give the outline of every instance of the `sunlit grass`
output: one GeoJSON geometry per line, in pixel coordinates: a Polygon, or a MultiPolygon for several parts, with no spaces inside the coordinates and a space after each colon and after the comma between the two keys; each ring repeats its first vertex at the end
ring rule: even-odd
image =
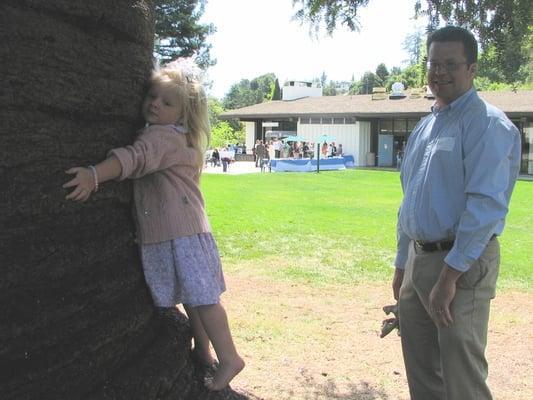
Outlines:
{"type": "MultiPolygon", "coordinates": [[[[219,247],[226,271],[251,269],[250,273],[263,275],[282,280],[307,282],[311,284],[352,283],[367,280],[389,280],[396,247],[395,230],[397,210],[402,198],[398,172],[357,170],[315,173],[284,173],[235,175],[203,174],[202,189],[206,199],[208,213],[219,247]]],[[[502,253],[499,287],[529,288],[533,263],[533,182],[520,181],[515,189],[505,232],[501,239],[502,253]]]]}

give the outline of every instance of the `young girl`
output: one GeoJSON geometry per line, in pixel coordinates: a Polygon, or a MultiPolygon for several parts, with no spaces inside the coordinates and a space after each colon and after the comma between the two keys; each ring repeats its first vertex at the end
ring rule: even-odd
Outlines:
{"type": "Polygon", "coordinates": [[[63,188],[74,188],[65,198],[75,201],[86,201],[92,193],[98,190],[99,184],[111,180],[133,179],[136,219],[144,274],[156,307],[167,308],[183,303],[193,331],[195,356],[208,367],[215,363],[210,351],[210,341],[214,347],[219,363],[214,378],[205,381],[207,388],[214,391],[223,389],[245,366],[235,348],[224,309],[220,303],[219,297],[225,287],[218,250],[210,230],[199,185],[205,150],[210,136],[206,96],[200,80],[199,70],[190,60],[178,60],[154,71],[150,81],[150,87],[142,106],[142,112],[147,124],[132,145],[111,150],[105,160],[95,166],[70,168],[66,173],[75,175],[63,188]]]}

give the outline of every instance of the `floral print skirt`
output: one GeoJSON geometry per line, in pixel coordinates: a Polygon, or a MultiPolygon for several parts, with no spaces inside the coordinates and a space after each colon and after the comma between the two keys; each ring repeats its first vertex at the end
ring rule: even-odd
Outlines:
{"type": "Polygon", "coordinates": [[[141,256],[145,278],[156,307],[173,307],[179,303],[192,306],[215,304],[220,301],[220,296],[226,289],[219,255],[216,243],[211,233],[201,233],[196,235],[177,238],[169,241],[151,244],[141,244],[141,256]]]}

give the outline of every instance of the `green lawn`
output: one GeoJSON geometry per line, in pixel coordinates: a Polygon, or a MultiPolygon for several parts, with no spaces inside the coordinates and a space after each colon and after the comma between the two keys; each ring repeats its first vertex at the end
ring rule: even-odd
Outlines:
{"type": "MultiPolygon", "coordinates": [[[[392,273],[391,267],[395,254],[395,236],[396,214],[401,198],[398,172],[363,170],[349,170],[317,173],[283,173],[238,175],[204,174],[202,178],[202,189],[206,199],[208,213],[227,272],[248,269],[250,273],[266,275],[277,279],[301,281],[313,284],[361,282],[365,280],[389,280],[392,273]]],[[[533,182],[519,181],[511,203],[506,229],[501,237],[502,255],[500,286],[517,289],[530,289],[533,261],[533,182]]]]}

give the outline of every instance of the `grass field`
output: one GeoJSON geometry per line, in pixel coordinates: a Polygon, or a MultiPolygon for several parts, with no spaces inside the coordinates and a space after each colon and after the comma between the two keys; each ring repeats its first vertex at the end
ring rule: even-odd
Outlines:
{"type": "MultiPolygon", "coordinates": [[[[379,332],[384,315],[382,306],[394,302],[390,285],[395,248],[396,215],[401,198],[398,172],[348,170],[322,173],[283,173],[238,175],[204,174],[202,184],[210,220],[221,252],[228,289],[222,299],[229,316],[234,339],[247,367],[232,381],[232,387],[251,400],[329,400],[333,399],[382,400],[405,400],[409,398],[399,336],[393,334],[380,340],[379,332]]],[[[488,354],[490,369],[490,387],[498,400],[528,400],[533,398],[533,388],[529,379],[533,356],[532,342],[527,336],[533,320],[528,310],[533,294],[530,288],[533,262],[533,182],[518,182],[513,198],[506,229],[501,238],[502,254],[500,288],[491,308],[490,339],[488,354]]]]}
{"type": "MultiPolygon", "coordinates": [[[[207,210],[220,250],[226,272],[249,269],[251,273],[285,281],[302,281],[313,285],[389,280],[392,273],[391,268],[395,254],[395,230],[397,209],[401,200],[401,189],[397,172],[366,170],[349,170],[314,173],[287,173],[228,175],[203,174],[202,189],[206,199],[207,210]]],[[[533,182],[518,181],[513,195],[505,231],[501,238],[502,250],[501,273],[499,281],[500,288],[531,289],[533,257],[533,182]]]]}

